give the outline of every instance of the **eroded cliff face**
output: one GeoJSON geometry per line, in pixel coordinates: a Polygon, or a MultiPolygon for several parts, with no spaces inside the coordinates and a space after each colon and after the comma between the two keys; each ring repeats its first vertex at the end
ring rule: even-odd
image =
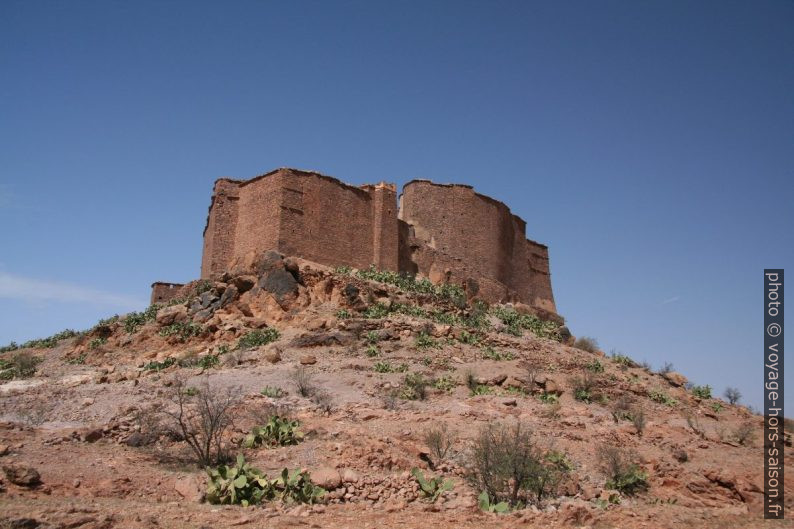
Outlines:
{"type": "Polygon", "coordinates": [[[395,185],[385,183],[355,187],[319,173],[283,168],[246,181],[222,179],[216,183],[204,235],[201,278],[213,278],[226,271],[232,262],[250,252],[271,249],[328,266],[348,266],[362,269],[374,265],[380,269],[420,275],[434,282],[449,282],[464,285],[469,296],[491,302],[521,302],[546,315],[557,315],[550,279],[548,247],[525,238],[525,221],[512,213],[505,204],[475,192],[470,186],[437,184],[424,180],[414,180],[405,185],[398,208],[395,185]]]}

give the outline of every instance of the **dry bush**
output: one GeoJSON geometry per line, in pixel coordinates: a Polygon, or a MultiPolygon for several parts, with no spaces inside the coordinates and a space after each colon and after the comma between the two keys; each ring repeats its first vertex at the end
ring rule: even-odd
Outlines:
{"type": "Polygon", "coordinates": [[[544,418],[549,419],[555,419],[559,418],[561,408],[561,404],[559,401],[555,401],[555,402],[545,405],[541,409],[540,415],[544,418]]]}
{"type": "Polygon", "coordinates": [[[316,388],[310,398],[310,399],[321,411],[327,415],[331,414],[334,408],[334,400],[331,394],[323,388],[316,388]]]}
{"type": "Polygon", "coordinates": [[[611,407],[611,414],[615,423],[618,423],[622,420],[630,418],[633,405],[631,398],[626,395],[620,395],[614,402],[611,407]]]}
{"type": "Polygon", "coordinates": [[[606,488],[612,488],[629,495],[647,489],[647,476],[634,461],[638,458],[636,454],[626,449],[610,445],[601,445],[598,450],[597,454],[600,466],[607,478],[606,488]]]}
{"type": "Polygon", "coordinates": [[[569,379],[569,383],[572,389],[573,394],[576,400],[578,400],[589,403],[596,399],[595,391],[599,381],[595,375],[589,372],[586,372],[581,375],[574,376],[569,379]]]}
{"type": "Polygon", "coordinates": [[[701,423],[699,418],[697,415],[690,412],[685,412],[684,416],[686,420],[687,424],[692,431],[700,437],[705,440],[706,438],[705,427],[701,423]]]}
{"type": "Polygon", "coordinates": [[[738,403],[742,396],[740,391],[736,388],[732,387],[727,387],[724,393],[725,397],[732,406],[738,403]]]}
{"type": "Polygon", "coordinates": [[[291,419],[294,414],[294,409],[290,405],[278,402],[272,402],[260,401],[256,406],[247,407],[247,412],[248,418],[252,421],[254,425],[259,426],[267,424],[272,417],[279,417],[287,419],[291,419]]]}
{"type": "Polygon", "coordinates": [[[303,366],[298,366],[292,373],[290,377],[300,396],[307,398],[313,396],[318,389],[311,371],[303,366]]]}
{"type": "Polygon", "coordinates": [[[642,437],[646,423],[646,419],[644,411],[638,407],[634,407],[630,412],[630,419],[637,432],[638,436],[642,437]]]}
{"type": "Polygon", "coordinates": [[[190,447],[198,463],[203,467],[216,465],[226,460],[223,442],[224,435],[232,425],[232,409],[240,400],[240,388],[228,388],[224,390],[212,387],[206,377],[196,392],[188,392],[185,380],[177,376],[171,387],[169,398],[172,406],[163,410],[169,425],[190,447]]]}
{"type": "Polygon", "coordinates": [[[450,429],[444,422],[438,426],[429,428],[423,433],[423,440],[429,449],[435,465],[445,460],[450,450],[457,441],[458,437],[456,432],[450,429]]]}
{"type": "Polygon", "coordinates": [[[573,346],[578,349],[586,351],[592,353],[597,353],[599,350],[599,346],[597,341],[595,338],[583,336],[576,339],[573,346]]]}
{"type": "Polygon", "coordinates": [[[533,438],[531,429],[525,424],[518,422],[511,425],[495,422],[490,422],[481,428],[480,432],[474,443],[469,462],[469,478],[476,488],[487,493],[491,502],[507,501],[511,506],[529,503],[539,504],[544,497],[555,494],[558,485],[566,473],[558,462],[552,462],[545,451],[540,448],[533,438]]]}
{"type": "Polygon", "coordinates": [[[740,445],[750,446],[752,443],[752,436],[754,432],[755,428],[752,422],[747,421],[738,426],[734,432],[733,431],[733,436],[740,445]]]}
{"type": "Polygon", "coordinates": [[[399,391],[395,389],[391,389],[383,392],[380,396],[380,399],[384,409],[392,411],[398,409],[400,404],[399,391]]]}

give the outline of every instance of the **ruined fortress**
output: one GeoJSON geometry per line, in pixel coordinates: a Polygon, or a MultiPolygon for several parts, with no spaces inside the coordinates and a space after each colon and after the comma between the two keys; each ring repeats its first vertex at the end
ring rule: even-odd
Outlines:
{"type": "MultiPolygon", "coordinates": [[[[463,285],[469,297],[495,302],[521,302],[542,315],[557,315],[551,286],[547,246],[527,239],[525,233],[526,223],[501,202],[475,192],[470,185],[437,184],[427,180],[414,180],[407,183],[398,198],[395,185],[386,183],[356,187],[316,172],[281,168],[248,180],[218,179],[215,184],[204,234],[201,278],[214,278],[225,272],[233,260],[249,253],[272,249],[324,265],[364,268],[374,265],[378,268],[426,277],[434,282],[449,282],[463,285]]],[[[162,302],[171,298],[181,285],[158,282],[152,285],[152,302],[162,302]]]]}

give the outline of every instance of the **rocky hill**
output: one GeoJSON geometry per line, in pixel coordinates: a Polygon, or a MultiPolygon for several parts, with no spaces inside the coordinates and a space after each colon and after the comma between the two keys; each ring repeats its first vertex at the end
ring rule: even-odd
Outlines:
{"type": "Polygon", "coordinates": [[[231,527],[590,527],[594,528],[759,527],[762,498],[761,419],[742,406],[711,398],[709,387],[692,387],[680,373],[656,373],[623,355],[607,357],[586,340],[576,341],[559,322],[541,320],[525,306],[490,306],[470,300],[454,285],[439,286],[373,270],[332,269],[269,252],[237,261],[220,280],[191,282],[170,305],[104,320],[88,331],[3,347],[0,356],[0,463],[0,526],[56,528],[231,527]]]}

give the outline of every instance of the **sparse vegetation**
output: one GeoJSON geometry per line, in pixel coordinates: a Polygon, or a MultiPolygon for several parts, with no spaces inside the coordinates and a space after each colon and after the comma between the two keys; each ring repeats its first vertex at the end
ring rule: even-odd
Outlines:
{"type": "Polygon", "coordinates": [[[312,483],[309,473],[298,469],[291,472],[285,468],[279,477],[271,480],[259,470],[250,466],[241,454],[237,457],[236,465],[232,467],[222,466],[207,470],[210,481],[206,496],[209,504],[238,504],[245,506],[257,504],[263,501],[270,501],[278,499],[287,503],[304,503],[313,504],[320,500],[326,491],[312,483]]]}
{"type": "Polygon", "coordinates": [[[318,389],[311,372],[305,366],[298,366],[291,374],[290,378],[297,390],[299,395],[303,397],[311,397],[318,389]]]}
{"type": "Polygon", "coordinates": [[[457,382],[449,375],[442,375],[434,379],[432,383],[433,387],[439,390],[446,392],[450,392],[457,386],[457,382]]]}
{"type": "Polygon", "coordinates": [[[270,327],[268,328],[250,331],[241,337],[238,342],[237,347],[238,349],[245,350],[262,346],[278,340],[280,336],[279,332],[274,328],[270,327]]]}
{"type": "Polygon", "coordinates": [[[449,479],[444,479],[442,476],[425,478],[424,474],[418,468],[414,467],[411,472],[419,486],[420,490],[431,503],[434,503],[443,493],[453,489],[454,483],[449,479]]]}
{"type": "Polygon", "coordinates": [[[745,421],[737,427],[733,433],[734,439],[741,445],[750,445],[751,443],[753,433],[755,430],[753,423],[749,421],[745,421]]]}
{"type": "Polygon", "coordinates": [[[402,388],[400,395],[403,399],[410,400],[426,400],[428,381],[421,373],[407,373],[404,378],[402,388]]]}
{"type": "Polygon", "coordinates": [[[697,435],[704,440],[706,438],[705,427],[701,424],[699,416],[689,411],[684,413],[684,417],[690,429],[697,435]]]}
{"type": "Polygon", "coordinates": [[[346,309],[341,309],[336,312],[336,317],[339,319],[348,319],[352,317],[351,313],[346,309]]]}
{"type": "Polygon", "coordinates": [[[263,395],[274,399],[278,399],[284,396],[284,392],[281,388],[272,386],[266,386],[259,392],[263,395]]]}
{"type": "Polygon", "coordinates": [[[624,354],[617,352],[613,351],[610,358],[614,362],[620,366],[624,368],[631,368],[639,366],[635,361],[628,356],[624,354]]]}
{"type": "Polygon", "coordinates": [[[586,336],[583,336],[576,339],[573,345],[575,348],[591,353],[597,353],[600,349],[597,340],[594,338],[586,336]]]}
{"type": "Polygon", "coordinates": [[[176,358],[170,357],[162,361],[152,361],[144,365],[144,370],[160,371],[169,367],[177,363],[176,358]]]}
{"type": "Polygon", "coordinates": [[[159,335],[165,337],[176,336],[182,343],[192,337],[199,336],[204,332],[202,326],[191,321],[184,321],[182,322],[178,322],[162,327],[158,332],[159,335]]]}
{"type": "Polygon", "coordinates": [[[415,341],[415,346],[420,349],[434,348],[438,346],[438,342],[425,332],[420,332],[415,341]]]}
{"type": "Polygon", "coordinates": [[[515,359],[513,353],[509,351],[501,352],[497,351],[491,347],[487,346],[482,349],[483,353],[483,358],[486,359],[498,361],[511,360],[515,359]]]}
{"type": "Polygon", "coordinates": [[[300,422],[281,416],[275,415],[270,417],[267,423],[262,426],[255,426],[249,434],[244,438],[243,445],[247,448],[251,448],[263,445],[271,447],[294,445],[299,443],[303,438],[303,434],[298,428],[300,422]]]}
{"type": "Polygon", "coordinates": [[[559,325],[554,322],[543,320],[533,315],[522,314],[510,308],[498,306],[491,309],[491,313],[499,319],[505,326],[504,332],[517,336],[523,335],[523,330],[528,330],[536,336],[540,338],[547,338],[560,341],[559,325]]]}
{"type": "Polygon", "coordinates": [[[182,378],[177,377],[172,384],[170,398],[172,406],[163,410],[169,421],[169,427],[177,436],[188,444],[193,453],[198,464],[203,467],[214,465],[227,460],[222,439],[232,423],[231,409],[239,402],[239,391],[236,387],[223,390],[212,387],[206,378],[197,393],[192,396],[185,393],[188,388],[182,378]]]}
{"type": "Polygon", "coordinates": [[[374,371],[378,373],[391,373],[395,371],[394,367],[389,362],[383,361],[377,361],[373,366],[374,371]]]}
{"type": "Polygon", "coordinates": [[[727,387],[724,393],[724,396],[728,402],[732,405],[737,404],[740,400],[742,396],[741,392],[737,388],[733,387],[727,387]]]}
{"type": "Polygon", "coordinates": [[[525,424],[518,422],[510,425],[503,423],[491,422],[481,428],[478,436],[475,440],[469,463],[469,478],[478,489],[486,491],[488,503],[507,502],[509,506],[516,507],[528,504],[539,504],[546,497],[556,494],[557,487],[568,471],[566,465],[560,463],[559,458],[550,457],[534,440],[531,429],[525,424]]]}
{"type": "Polygon", "coordinates": [[[632,495],[647,489],[647,483],[648,475],[632,460],[636,457],[625,449],[616,446],[604,445],[599,448],[598,453],[599,462],[603,472],[607,475],[606,488],[617,490],[623,494],[632,495]]]}
{"type": "Polygon", "coordinates": [[[661,368],[659,370],[659,374],[663,375],[672,372],[674,368],[673,364],[669,362],[665,362],[661,368]]]}
{"type": "Polygon", "coordinates": [[[664,392],[660,390],[656,389],[648,392],[649,398],[654,401],[669,406],[676,406],[678,402],[677,400],[671,397],[664,392]]]}
{"type": "Polygon", "coordinates": [[[107,343],[107,337],[96,337],[90,340],[88,345],[89,349],[94,350],[98,348],[107,343]]]}
{"type": "Polygon", "coordinates": [[[586,403],[590,403],[595,399],[594,390],[597,384],[597,380],[592,373],[586,372],[584,374],[572,377],[568,380],[572,390],[575,399],[586,403]]]}
{"type": "Polygon", "coordinates": [[[449,452],[457,441],[458,438],[457,433],[450,429],[445,423],[441,423],[439,426],[431,427],[426,430],[423,434],[423,441],[430,451],[433,462],[436,465],[445,460],[449,452]]]}
{"type": "Polygon", "coordinates": [[[712,396],[711,391],[712,393],[712,388],[708,385],[701,386],[697,385],[693,385],[691,389],[691,393],[696,397],[703,399],[710,399],[712,396]]]}
{"type": "Polygon", "coordinates": [[[585,366],[587,370],[593,373],[604,373],[604,367],[598,359],[594,359],[585,366]]]}
{"type": "Polygon", "coordinates": [[[379,270],[372,264],[368,269],[360,270],[354,274],[359,278],[393,285],[403,291],[431,295],[438,299],[445,300],[461,306],[465,305],[465,294],[463,290],[459,285],[447,284],[436,285],[427,279],[418,280],[415,278],[405,274],[400,274],[390,271],[385,271],[379,270]]]}
{"type": "Polygon", "coordinates": [[[145,324],[154,320],[158,311],[162,306],[158,304],[151,304],[148,308],[141,312],[132,312],[126,315],[124,322],[125,331],[129,334],[134,334],[145,324]]]}

